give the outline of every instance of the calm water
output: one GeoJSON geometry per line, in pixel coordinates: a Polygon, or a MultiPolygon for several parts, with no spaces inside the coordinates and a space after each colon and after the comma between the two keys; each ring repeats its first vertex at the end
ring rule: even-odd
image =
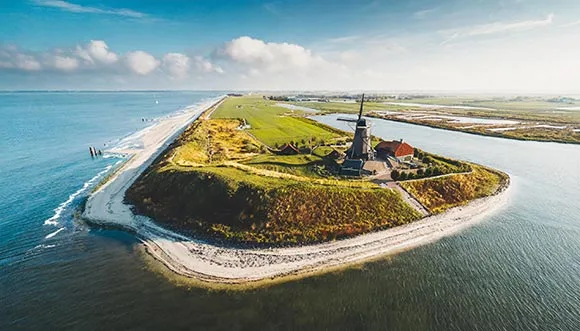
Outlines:
{"type": "MultiPolygon", "coordinates": [[[[91,160],[86,149],[90,145],[114,144],[115,140],[146,125],[140,119],[159,117],[218,94],[189,92],[142,93],[0,93],[0,273],[0,329],[173,329],[322,329],[491,330],[506,329],[577,330],[580,326],[580,146],[501,140],[374,119],[373,134],[389,138],[404,138],[412,144],[430,151],[485,164],[511,173],[514,181],[510,204],[484,222],[457,235],[417,249],[354,269],[246,292],[225,292],[179,287],[147,269],[137,250],[137,241],[129,234],[111,230],[92,229],[73,219],[74,211],[91,188],[82,191],[63,207],[59,217],[45,225],[55,214],[54,210],[99,173],[118,162],[115,158],[91,160]]],[[[345,123],[336,121],[336,116],[316,117],[323,122],[346,129],[345,123]]]]}

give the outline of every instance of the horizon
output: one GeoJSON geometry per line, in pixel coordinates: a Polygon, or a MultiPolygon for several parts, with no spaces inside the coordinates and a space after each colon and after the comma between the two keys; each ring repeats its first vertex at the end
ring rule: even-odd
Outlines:
{"type": "Polygon", "coordinates": [[[450,0],[381,1],[346,1],[337,6],[327,0],[291,2],[247,0],[234,3],[221,1],[173,2],[169,5],[157,2],[74,0],[29,0],[5,4],[0,16],[4,23],[0,29],[0,90],[175,90],[280,91],[375,91],[394,93],[570,94],[580,90],[580,47],[575,46],[574,41],[580,29],[580,4],[570,0],[556,0],[549,3],[539,0],[496,0],[487,2],[450,0]]]}

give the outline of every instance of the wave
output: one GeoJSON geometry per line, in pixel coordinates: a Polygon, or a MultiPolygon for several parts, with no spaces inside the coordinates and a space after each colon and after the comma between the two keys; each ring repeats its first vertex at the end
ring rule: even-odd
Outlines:
{"type": "Polygon", "coordinates": [[[49,239],[55,236],[62,231],[66,229],[63,227],[51,233],[46,236],[45,235],[45,239],[49,239]]]}
{"type": "Polygon", "coordinates": [[[63,212],[74,200],[76,198],[85,191],[98,180],[106,173],[111,170],[113,166],[117,165],[123,161],[119,161],[114,164],[106,166],[103,170],[98,173],[92,178],[83,184],[83,186],[75,192],[69,195],[68,199],[60,204],[57,208],[54,209],[54,215],[51,217],[45,220],[43,224],[46,225],[59,226],[58,220],[63,212]]]}
{"type": "Polygon", "coordinates": [[[213,98],[206,98],[194,104],[186,106],[168,114],[157,117],[152,120],[150,125],[132,132],[120,138],[109,141],[104,145],[107,147],[106,152],[111,153],[121,152],[128,149],[139,149],[143,148],[143,144],[142,139],[147,133],[150,130],[162,120],[181,115],[184,113],[199,109],[204,108],[208,105],[216,102],[220,99],[224,97],[224,95],[213,98]]]}

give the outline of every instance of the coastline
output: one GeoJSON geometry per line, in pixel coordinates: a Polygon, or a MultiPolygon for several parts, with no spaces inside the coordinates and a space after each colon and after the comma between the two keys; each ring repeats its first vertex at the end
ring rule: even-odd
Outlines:
{"type": "Polygon", "coordinates": [[[428,217],[412,223],[347,239],[300,247],[257,249],[224,248],[184,236],[158,226],[148,217],[133,214],[130,206],[124,203],[125,192],[141,174],[187,126],[208,111],[217,107],[226,98],[204,103],[197,108],[163,120],[152,126],[143,136],[143,149],[118,151],[133,155],[109,180],[92,193],[86,203],[82,218],[91,223],[125,229],[135,234],[145,246],[148,253],[175,273],[204,283],[234,285],[257,283],[270,280],[305,276],[348,266],[436,241],[482,220],[490,213],[502,207],[507,200],[509,183],[495,195],[475,200],[464,206],[456,207],[441,214],[428,217]]]}

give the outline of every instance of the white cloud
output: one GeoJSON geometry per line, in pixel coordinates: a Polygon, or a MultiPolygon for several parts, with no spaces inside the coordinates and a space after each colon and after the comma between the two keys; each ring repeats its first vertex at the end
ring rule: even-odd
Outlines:
{"type": "Polygon", "coordinates": [[[53,60],[53,64],[56,69],[64,71],[72,71],[78,68],[79,64],[79,62],[77,58],[67,56],[55,55],[53,60]]]}
{"type": "Polygon", "coordinates": [[[190,64],[191,62],[189,57],[183,54],[179,53],[168,53],[163,56],[162,61],[162,66],[165,71],[173,78],[178,79],[183,79],[189,76],[189,73],[191,65],[190,64]]]}
{"type": "Polygon", "coordinates": [[[21,52],[15,47],[8,46],[0,48],[0,68],[4,69],[19,70],[31,72],[38,71],[42,69],[41,63],[32,55],[25,53],[21,52]]]}
{"type": "Polygon", "coordinates": [[[511,22],[498,22],[457,29],[441,31],[448,38],[442,43],[444,44],[457,39],[464,38],[497,34],[504,33],[526,31],[548,26],[553,23],[554,15],[550,13],[545,19],[535,20],[530,20],[511,22]]]}
{"type": "Polygon", "coordinates": [[[235,62],[248,65],[254,68],[272,72],[285,71],[289,71],[299,69],[305,69],[314,65],[322,64],[326,61],[315,55],[309,50],[299,45],[286,43],[267,43],[261,40],[243,36],[226,43],[218,53],[226,58],[235,62]]]}
{"type": "Polygon", "coordinates": [[[142,18],[147,16],[147,14],[136,11],[128,9],[102,8],[93,7],[80,5],[65,1],[59,0],[35,0],[32,2],[39,6],[46,7],[56,8],[65,11],[75,13],[87,13],[98,14],[113,15],[129,17],[136,18],[142,18]]]}
{"type": "Polygon", "coordinates": [[[75,52],[76,55],[87,62],[91,64],[100,63],[107,64],[111,64],[117,62],[118,58],[117,54],[109,50],[109,48],[105,41],[99,40],[92,40],[85,46],[77,46],[75,52]]]}
{"type": "Polygon", "coordinates": [[[16,54],[15,61],[15,68],[21,69],[27,71],[37,71],[42,69],[41,65],[33,56],[24,54],[16,54]]]}
{"type": "Polygon", "coordinates": [[[208,60],[201,56],[197,56],[194,58],[195,60],[196,67],[200,72],[205,73],[209,73],[214,72],[222,74],[225,71],[218,65],[216,65],[212,63],[208,60]]]}
{"type": "Polygon", "coordinates": [[[126,54],[126,62],[130,70],[137,74],[142,75],[146,75],[150,73],[156,69],[161,63],[151,55],[143,51],[134,51],[126,54]]]}

